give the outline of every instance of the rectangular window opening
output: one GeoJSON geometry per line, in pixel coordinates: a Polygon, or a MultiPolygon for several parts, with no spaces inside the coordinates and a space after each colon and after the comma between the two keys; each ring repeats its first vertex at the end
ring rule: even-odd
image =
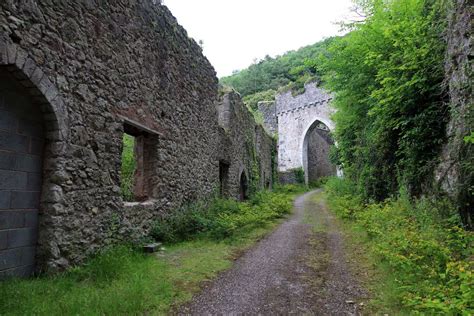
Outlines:
{"type": "Polygon", "coordinates": [[[134,178],[136,167],[136,159],[134,150],[135,144],[135,138],[131,135],[124,133],[123,138],[122,162],[121,173],[121,191],[123,200],[130,202],[135,201],[134,190],[134,178]]]}
{"type": "Polygon", "coordinates": [[[121,177],[121,191],[123,200],[127,202],[141,202],[148,199],[148,174],[149,168],[146,168],[147,164],[147,159],[145,154],[146,148],[145,144],[148,134],[145,132],[131,125],[125,124],[124,127],[122,156],[121,177]]]}

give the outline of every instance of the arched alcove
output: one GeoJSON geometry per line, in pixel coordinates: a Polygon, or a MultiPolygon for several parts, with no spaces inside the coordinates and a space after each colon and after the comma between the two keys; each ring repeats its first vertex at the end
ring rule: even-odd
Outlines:
{"type": "Polygon", "coordinates": [[[54,226],[51,220],[46,219],[51,205],[62,202],[62,188],[52,182],[53,174],[58,175],[63,168],[64,141],[67,137],[67,112],[63,102],[53,84],[28,54],[17,45],[0,37],[0,184],[0,278],[30,276],[37,268],[38,249],[43,253],[41,257],[46,259],[49,255],[46,244],[54,242],[51,238],[54,226]],[[41,245],[40,239],[45,240],[41,245]]]}
{"type": "Polygon", "coordinates": [[[244,201],[244,200],[248,199],[248,179],[246,175],[245,171],[242,171],[240,176],[239,193],[239,197],[240,201],[244,201]]]}
{"type": "Polygon", "coordinates": [[[309,127],[304,135],[302,154],[303,167],[305,174],[305,182],[308,183],[315,181],[323,177],[336,175],[337,171],[336,166],[329,161],[329,152],[330,148],[334,143],[330,134],[330,129],[326,124],[319,120],[315,120],[309,127]]]}

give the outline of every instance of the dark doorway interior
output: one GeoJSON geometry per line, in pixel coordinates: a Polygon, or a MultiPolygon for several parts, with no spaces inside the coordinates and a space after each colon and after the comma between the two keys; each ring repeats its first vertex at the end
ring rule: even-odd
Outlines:
{"type": "Polygon", "coordinates": [[[240,200],[243,201],[248,199],[248,181],[245,173],[244,170],[241,174],[240,179],[240,200]]]}
{"type": "Polygon", "coordinates": [[[221,198],[224,198],[228,196],[228,191],[229,173],[230,165],[224,161],[219,161],[219,176],[220,182],[219,193],[221,198]]]}

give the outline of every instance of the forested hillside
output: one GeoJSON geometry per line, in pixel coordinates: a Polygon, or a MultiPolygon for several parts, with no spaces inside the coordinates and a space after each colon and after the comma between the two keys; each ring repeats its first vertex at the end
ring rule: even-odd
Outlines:
{"type": "Polygon", "coordinates": [[[317,60],[321,54],[324,54],[330,44],[334,42],[335,38],[329,38],[325,40],[273,58],[269,56],[245,69],[237,72],[230,76],[226,77],[220,79],[221,84],[231,86],[240,93],[244,101],[251,109],[255,110],[258,102],[266,100],[272,100],[279,89],[292,89],[297,91],[303,88],[305,82],[312,80],[320,80],[321,74],[316,65],[317,60]]]}

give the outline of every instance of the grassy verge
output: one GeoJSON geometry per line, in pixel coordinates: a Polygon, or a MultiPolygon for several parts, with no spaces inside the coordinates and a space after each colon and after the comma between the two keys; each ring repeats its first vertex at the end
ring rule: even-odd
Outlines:
{"type": "MultiPolygon", "coordinates": [[[[158,254],[145,255],[129,246],[116,246],[89,260],[86,264],[54,276],[44,276],[27,280],[13,280],[0,283],[0,315],[110,315],[161,314],[169,312],[172,307],[188,301],[204,282],[212,279],[220,272],[230,267],[233,260],[242,252],[274,228],[291,209],[291,202],[295,195],[304,189],[299,187],[284,187],[271,192],[261,193],[248,203],[219,202],[218,205],[231,205],[232,212],[224,208],[221,215],[215,217],[216,224],[210,219],[219,213],[216,204],[209,205],[207,210],[203,208],[180,215],[178,222],[187,226],[185,235],[176,225],[176,230],[170,228],[165,235],[171,242],[166,245],[166,251],[158,254]],[[223,227],[231,227],[231,232],[224,232],[223,227]],[[196,222],[196,216],[202,220],[196,222]]],[[[159,228],[164,229],[162,223],[156,223],[154,234],[159,236],[159,228]]],[[[178,224],[171,219],[166,223],[173,225],[178,224]]]]}
{"type": "Polygon", "coordinates": [[[338,179],[330,179],[326,185],[327,198],[329,206],[344,221],[348,251],[358,263],[352,265],[365,286],[371,291],[373,298],[369,305],[369,313],[405,314],[410,313],[462,315],[472,315],[474,311],[473,250],[474,236],[472,232],[464,231],[460,226],[460,220],[446,202],[423,199],[411,202],[402,192],[399,197],[380,203],[372,203],[366,204],[354,193],[352,185],[346,180],[338,179]]]}

